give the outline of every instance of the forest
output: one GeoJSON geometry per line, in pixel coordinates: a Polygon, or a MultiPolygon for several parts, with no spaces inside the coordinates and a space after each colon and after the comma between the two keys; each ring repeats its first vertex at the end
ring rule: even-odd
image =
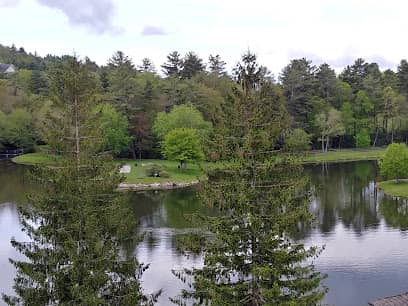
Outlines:
{"type": "MultiPolygon", "coordinates": [[[[155,120],[178,106],[186,105],[204,119],[206,134],[203,138],[205,159],[211,161],[225,159],[228,151],[233,145],[227,135],[233,135],[236,129],[231,123],[238,102],[237,85],[239,81],[239,64],[231,71],[226,71],[226,64],[220,55],[211,55],[206,61],[192,51],[183,55],[176,51],[170,53],[165,63],[155,66],[150,59],[144,58],[141,63],[133,63],[129,56],[117,50],[105,65],[99,66],[86,56],[84,63],[91,73],[97,89],[97,97],[103,106],[93,111],[102,113],[100,125],[105,131],[105,149],[111,150],[118,156],[144,159],[149,158],[160,158],[163,154],[160,148],[164,136],[160,134],[160,127],[155,126],[155,120]]],[[[402,59],[396,72],[389,69],[382,71],[377,63],[369,63],[360,57],[337,74],[327,63],[316,66],[306,58],[292,59],[278,76],[273,76],[265,66],[261,66],[262,78],[270,83],[268,90],[280,103],[277,111],[283,116],[280,120],[285,132],[276,143],[277,149],[287,147],[302,151],[312,149],[325,151],[341,148],[358,148],[381,146],[394,142],[406,142],[408,134],[408,62],[402,59]]],[[[2,75],[0,81],[0,150],[15,149],[35,150],[36,146],[47,143],[47,132],[45,128],[48,114],[53,108],[52,86],[59,86],[49,80],[72,56],[60,56],[48,55],[43,57],[27,52],[22,48],[0,46],[0,63],[13,64],[19,69],[16,74],[2,75]]],[[[255,56],[248,51],[243,57],[255,56]]],[[[192,116],[187,109],[185,117],[192,116]]]]}

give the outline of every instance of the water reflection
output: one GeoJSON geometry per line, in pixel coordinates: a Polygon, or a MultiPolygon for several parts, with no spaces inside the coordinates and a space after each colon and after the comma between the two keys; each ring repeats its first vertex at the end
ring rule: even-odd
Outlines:
{"type": "Polygon", "coordinates": [[[375,163],[371,162],[360,162],[356,163],[327,164],[311,166],[305,171],[310,175],[312,183],[316,192],[311,208],[318,221],[319,230],[323,233],[329,233],[333,232],[335,227],[338,222],[342,222],[346,228],[350,228],[357,233],[361,233],[368,228],[375,228],[379,225],[380,217],[377,211],[378,196],[382,198],[382,194],[379,195],[375,186],[377,174],[377,168],[375,163]]]}
{"type": "MultiPolygon", "coordinates": [[[[308,245],[326,245],[325,250],[316,261],[317,269],[328,274],[327,284],[330,290],[324,303],[342,306],[367,305],[368,301],[379,297],[401,293],[407,290],[408,276],[408,200],[399,200],[386,196],[374,187],[379,173],[375,162],[356,162],[354,163],[332,164],[308,166],[306,172],[310,177],[314,194],[311,210],[317,218],[314,228],[300,224],[297,232],[294,236],[308,245]]],[[[164,289],[159,305],[170,305],[168,297],[177,295],[184,284],[171,274],[172,269],[202,265],[201,258],[197,256],[185,257],[176,250],[175,235],[194,229],[195,224],[187,217],[194,213],[209,214],[214,212],[201,205],[194,188],[169,191],[130,193],[128,202],[139,225],[139,233],[145,233],[141,244],[136,237],[124,246],[128,254],[136,254],[141,262],[150,263],[150,267],[143,276],[142,281],[146,292],[153,292],[161,288],[164,289]]],[[[19,224],[17,209],[13,203],[24,203],[24,192],[29,188],[23,177],[24,168],[0,161],[0,204],[0,261],[0,288],[10,293],[14,271],[13,267],[8,263],[8,258],[18,256],[8,243],[13,235],[19,240],[23,239],[19,224]]]]}

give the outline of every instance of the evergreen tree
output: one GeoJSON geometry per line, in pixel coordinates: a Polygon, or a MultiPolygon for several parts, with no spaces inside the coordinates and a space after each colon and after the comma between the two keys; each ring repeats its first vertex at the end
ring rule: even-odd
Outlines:
{"type": "Polygon", "coordinates": [[[117,51],[108,61],[109,90],[113,95],[114,100],[120,104],[124,104],[128,103],[130,99],[134,96],[134,84],[131,79],[135,76],[135,72],[134,65],[131,59],[127,56],[121,51],[117,51]]]}
{"type": "Polygon", "coordinates": [[[398,71],[397,73],[399,81],[399,90],[401,94],[408,98],[408,64],[407,60],[403,59],[405,60],[401,60],[400,64],[398,67],[398,71]]]}
{"type": "Polygon", "coordinates": [[[392,89],[397,90],[399,89],[399,81],[397,73],[390,69],[388,69],[384,71],[382,76],[383,82],[383,88],[387,87],[391,87],[392,89]]]}
{"type": "Polygon", "coordinates": [[[109,89],[109,78],[107,68],[103,67],[100,71],[99,76],[101,88],[103,92],[107,92],[109,89]]]}
{"type": "Polygon", "coordinates": [[[218,76],[224,76],[226,75],[225,66],[226,65],[225,60],[224,62],[218,54],[214,56],[212,55],[209,56],[209,69],[210,73],[212,73],[218,76]]]}
{"type": "Polygon", "coordinates": [[[316,72],[316,76],[318,84],[318,93],[320,97],[324,99],[327,104],[334,104],[336,89],[337,81],[335,72],[328,64],[324,63],[318,67],[316,72]]]}
{"type": "Polygon", "coordinates": [[[169,77],[178,77],[181,75],[181,71],[183,66],[183,61],[179,52],[175,51],[172,51],[167,57],[167,63],[165,63],[161,66],[165,75],[169,77]]]}
{"type": "Polygon", "coordinates": [[[181,76],[184,78],[190,79],[191,78],[200,72],[204,72],[205,66],[203,63],[202,59],[198,57],[198,55],[191,51],[185,55],[185,56],[183,60],[183,64],[181,72],[181,76]]]}
{"type": "Polygon", "coordinates": [[[296,59],[291,61],[289,65],[284,68],[280,77],[288,103],[288,110],[293,119],[294,126],[301,128],[308,132],[311,130],[311,119],[313,107],[311,98],[315,95],[315,82],[314,73],[315,67],[310,64],[312,63],[304,58],[300,59],[296,59]]]}
{"type": "Polygon", "coordinates": [[[55,77],[58,79],[54,102],[58,109],[49,121],[48,132],[48,140],[52,148],[60,154],[53,167],[44,167],[36,169],[33,173],[36,181],[42,186],[30,199],[31,206],[20,208],[23,229],[31,240],[28,242],[12,241],[13,246],[29,260],[21,261],[11,260],[17,270],[14,288],[17,296],[2,296],[9,305],[138,305],[150,302],[141,293],[139,278],[145,267],[137,263],[135,257],[125,258],[120,252],[122,241],[133,235],[131,214],[116,190],[122,179],[116,166],[97,152],[100,137],[92,109],[96,101],[95,96],[96,80],[87,72],[86,67],[75,59],[71,59],[63,65],[64,70],[55,77]]]}
{"type": "Polygon", "coordinates": [[[307,249],[302,245],[294,242],[289,236],[298,223],[309,219],[310,215],[308,211],[309,199],[300,165],[287,155],[280,155],[273,151],[285,128],[282,124],[284,105],[282,95],[270,81],[259,77],[255,56],[247,53],[236,72],[240,81],[239,101],[237,105],[238,120],[235,124],[236,129],[240,129],[243,136],[237,143],[236,160],[225,169],[210,172],[208,183],[204,185],[202,196],[204,202],[219,209],[219,216],[205,219],[206,228],[211,234],[206,240],[196,234],[189,238],[181,238],[185,245],[194,246],[196,251],[202,248],[204,259],[204,266],[193,270],[173,271],[176,275],[183,279],[193,276],[192,290],[184,290],[181,297],[172,299],[174,303],[182,304],[185,299],[193,299],[197,305],[316,305],[323,297],[326,290],[319,286],[323,276],[315,271],[313,265],[304,262],[318,253],[316,248],[307,249]]]}
{"type": "Polygon", "coordinates": [[[139,72],[145,72],[156,73],[156,70],[154,65],[152,61],[148,58],[143,58],[142,61],[141,65],[140,65],[137,67],[139,72]]]}
{"type": "Polygon", "coordinates": [[[361,58],[358,58],[354,63],[353,65],[349,66],[347,66],[339,76],[342,81],[347,82],[352,88],[354,93],[358,92],[357,91],[362,89],[363,83],[364,78],[368,75],[368,68],[369,64],[365,62],[365,60],[361,58]]]}
{"type": "Polygon", "coordinates": [[[31,74],[31,82],[30,91],[35,94],[41,94],[45,90],[47,85],[44,79],[41,74],[41,71],[37,70],[33,70],[31,74]]]}

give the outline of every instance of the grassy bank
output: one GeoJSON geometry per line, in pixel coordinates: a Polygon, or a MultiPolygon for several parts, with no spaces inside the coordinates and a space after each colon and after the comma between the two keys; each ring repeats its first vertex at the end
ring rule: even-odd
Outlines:
{"type": "MultiPolygon", "coordinates": [[[[204,178],[204,173],[197,164],[189,163],[187,169],[181,171],[178,167],[179,163],[175,161],[159,160],[137,160],[119,159],[114,161],[118,166],[125,165],[131,165],[131,172],[123,174],[126,176],[125,183],[134,184],[146,184],[170,182],[181,183],[188,183],[198,179],[204,178]],[[162,165],[165,171],[169,173],[170,177],[166,178],[156,177],[146,177],[144,164],[145,165],[149,163],[153,163],[162,165]]],[[[29,153],[13,158],[13,162],[25,165],[35,165],[44,164],[51,165],[55,162],[55,158],[51,157],[40,152],[36,153],[29,153]]],[[[209,164],[204,162],[204,166],[209,164]]]]}
{"type": "Polygon", "coordinates": [[[303,161],[306,163],[335,162],[359,161],[362,160],[378,160],[383,156],[385,152],[385,148],[376,148],[374,149],[348,149],[340,150],[325,152],[309,152],[303,157],[303,161]]]}
{"type": "Polygon", "coordinates": [[[408,197],[408,181],[402,181],[397,183],[394,179],[389,181],[384,181],[377,184],[378,187],[384,191],[384,193],[393,196],[404,197],[408,197]]]}
{"type": "Polygon", "coordinates": [[[45,154],[41,152],[38,152],[34,153],[30,153],[18,156],[13,158],[12,161],[18,164],[29,165],[47,164],[49,165],[55,162],[56,158],[45,154]]]}

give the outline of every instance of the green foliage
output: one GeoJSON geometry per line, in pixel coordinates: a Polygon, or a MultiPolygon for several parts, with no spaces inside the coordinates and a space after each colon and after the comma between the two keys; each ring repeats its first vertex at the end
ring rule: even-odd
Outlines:
{"type": "MultiPolygon", "coordinates": [[[[201,235],[194,233],[187,239],[180,239],[186,248],[190,247],[193,253],[202,250],[204,258],[204,266],[193,270],[173,271],[178,278],[192,282],[191,289],[183,290],[181,296],[172,300],[181,306],[185,303],[199,305],[316,305],[323,297],[326,291],[319,285],[323,277],[306,260],[318,254],[318,250],[312,247],[308,249],[290,239],[290,233],[300,221],[307,223],[310,218],[308,207],[310,202],[301,166],[290,156],[270,154],[283,132],[283,128],[269,123],[274,122],[271,118],[268,108],[262,107],[264,98],[268,97],[268,105],[279,105],[280,97],[262,73],[256,75],[258,66],[254,55],[246,53],[236,71],[241,87],[237,112],[236,133],[242,137],[241,141],[236,143],[235,162],[221,169],[217,169],[208,172],[208,181],[203,184],[201,197],[208,207],[217,208],[217,215],[200,219],[200,224],[204,221],[201,235]],[[202,238],[210,233],[210,239],[202,238]]],[[[279,115],[273,112],[275,118],[279,115]]]]}
{"type": "Polygon", "coordinates": [[[34,136],[32,117],[30,113],[23,109],[18,108],[8,115],[3,114],[5,113],[0,112],[0,142],[4,147],[19,148],[29,150],[33,148],[35,141],[35,134],[34,136]]]}
{"type": "Polygon", "coordinates": [[[31,84],[32,77],[32,73],[30,70],[24,69],[20,69],[16,74],[14,77],[15,78],[15,82],[18,88],[22,89],[23,91],[27,93],[28,92],[32,89],[31,84]]]}
{"type": "Polygon", "coordinates": [[[212,127],[211,123],[204,120],[202,115],[196,108],[188,104],[186,105],[175,106],[169,113],[163,112],[158,113],[153,126],[153,130],[157,136],[161,139],[165,138],[165,135],[172,131],[176,129],[184,128],[189,129],[195,129],[200,137],[201,141],[205,139],[210,131],[212,127]]]}
{"type": "Polygon", "coordinates": [[[294,126],[301,128],[310,133],[311,126],[310,117],[312,109],[311,97],[315,95],[315,88],[316,80],[313,73],[315,68],[312,66],[311,62],[304,58],[300,59],[296,59],[291,61],[289,65],[284,68],[280,77],[284,89],[284,93],[287,99],[287,107],[290,114],[294,120],[294,126]]]}
{"type": "Polygon", "coordinates": [[[356,147],[359,148],[365,148],[370,146],[371,141],[370,136],[367,130],[366,129],[362,129],[356,134],[355,139],[356,147]]]}
{"type": "Polygon", "coordinates": [[[151,177],[162,177],[162,172],[164,171],[164,167],[161,165],[153,163],[150,163],[144,166],[145,174],[146,176],[151,177]]]}
{"type": "Polygon", "coordinates": [[[121,251],[122,242],[135,234],[135,226],[130,209],[116,191],[118,185],[123,179],[114,163],[97,154],[98,145],[94,145],[98,140],[93,124],[93,119],[95,84],[85,65],[72,58],[66,63],[62,72],[53,77],[63,85],[64,90],[60,92],[56,86],[55,106],[60,108],[59,115],[51,118],[48,124],[54,128],[49,130],[50,148],[60,148],[60,158],[55,159],[56,167],[38,167],[31,173],[32,177],[41,187],[29,198],[30,206],[19,207],[23,230],[31,239],[30,243],[12,240],[12,244],[22,255],[23,261],[11,260],[17,271],[14,288],[16,296],[3,296],[4,301],[10,305],[69,305],[138,305],[149,301],[141,292],[139,277],[146,267],[138,263],[134,257],[124,257],[121,251]]]}
{"type": "Polygon", "coordinates": [[[204,154],[201,147],[199,138],[195,129],[179,128],[173,130],[166,135],[162,144],[162,150],[163,156],[167,159],[172,160],[176,160],[180,161],[182,168],[185,168],[188,161],[199,161],[204,159],[204,154]]]}
{"type": "Polygon", "coordinates": [[[347,102],[342,103],[341,112],[343,122],[345,129],[345,133],[348,135],[352,135],[354,134],[355,126],[355,121],[354,114],[351,103],[347,102]]]}
{"type": "Polygon", "coordinates": [[[291,132],[291,133],[288,138],[285,139],[285,149],[291,152],[301,152],[310,149],[310,135],[301,129],[296,129],[291,132]]]}
{"type": "Polygon", "coordinates": [[[183,61],[179,52],[175,51],[172,51],[167,57],[167,63],[166,63],[161,66],[166,76],[171,77],[177,77],[181,75],[182,68],[183,64],[183,61]]]}
{"type": "Polygon", "coordinates": [[[204,71],[205,67],[206,66],[202,63],[202,59],[197,56],[198,55],[191,51],[184,56],[183,63],[181,73],[181,77],[186,78],[191,78],[197,74],[204,71]]]}
{"type": "Polygon", "coordinates": [[[102,149],[105,150],[111,151],[117,154],[127,149],[129,144],[130,138],[128,134],[128,122],[126,117],[117,111],[115,109],[112,105],[108,104],[99,105],[95,110],[97,115],[98,125],[101,130],[102,134],[104,140],[102,144],[102,149]]]}
{"type": "Polygon", "coordinates": [[[320,139],[322,143],[322,151],[328,151],[330,137],[334,137],[336,136],[343,135],[345,131],[343,123],[342,116],[341,112],[331,107],[328,111],[324,111],[316,115],[315,120],[315,124],[319,130],[321,137],[320,139]]]}
{"type": "Polygon", "coordinates": [[[408,149],[404,143],[393,143],[388,146],[383,157],[380,162],[380,171],[382,176],[387,179],[396,179],[396,180],[408,178],[408,149]]]}

